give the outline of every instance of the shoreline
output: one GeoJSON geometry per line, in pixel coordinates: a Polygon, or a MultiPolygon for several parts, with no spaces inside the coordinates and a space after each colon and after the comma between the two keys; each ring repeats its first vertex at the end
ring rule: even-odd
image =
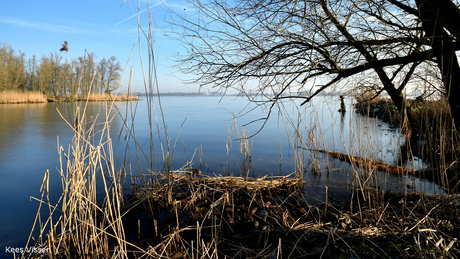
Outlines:
{"type": "Polygon", "coordinates": [[[140,100],[139,95],[129,96],[126,94],[117,95],[105,94],[93,93],[88,96],[64,96],[62,97],[48,96],[38,91],[11,91],[6,91],[0,92],[0,104],[4,104],[39,103],[62,102],[71,102],[86,101],[93,102],[116,101],[136,101],[140,100]]]}

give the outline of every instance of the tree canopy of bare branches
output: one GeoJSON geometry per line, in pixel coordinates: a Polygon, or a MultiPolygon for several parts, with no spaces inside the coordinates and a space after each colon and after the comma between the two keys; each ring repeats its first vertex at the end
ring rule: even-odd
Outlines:
{"type": "Polygon", "coordinates": [[[442,93],[449,98],[454,121],[460,121],[460,102],[452,96],[460,96],[460,70],[455,53],[460,47],[457,41],[460,30],[454,21],[460,13],[458,6],[450,0],[437,1],[433,0],[293,0],[288,1],[280,0],[232,1],[210,0],[206,1],[190,1],[196,12],[172,15],[172,27],[187,48],[187,53],[177,57],[181,70],[196,75],[193,83],[210,85],[224,91],[233,88],[243,93],[256,93],[267,101],[275,103],[282,98],[303,98],[302,104],[307,102],[317,94],[331,87],[346,85],[348,89],[358,89],[370,84],[376,93],[387,93],[405,118],[409,121],[411,128],[416,129],[406,104],[404,92],[408,85],[416,87],[422,82],[436,81],[443,84],[442,93]]]}

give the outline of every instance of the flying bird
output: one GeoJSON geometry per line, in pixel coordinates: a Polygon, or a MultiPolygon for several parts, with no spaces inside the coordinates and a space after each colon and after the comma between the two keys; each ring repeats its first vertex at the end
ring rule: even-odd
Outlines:
{"type": "Polygon", "coordinates": [[[62,51],[66,51],[67,53],[68,49],[68,42],[66,41],[65,40],[63,45],[62,43],[62,48],[60,49],[61,53],[62,51]]]}

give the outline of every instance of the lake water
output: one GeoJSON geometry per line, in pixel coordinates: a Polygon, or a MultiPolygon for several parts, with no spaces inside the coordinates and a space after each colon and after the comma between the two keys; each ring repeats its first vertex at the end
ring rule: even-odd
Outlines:
{"type": "MultiPolygon", "coordinates": [[[[299,139],[292,138],[295,127],[305,142],[304,147],[312,149],[322,149],[344,153],[352,151],[357,156],[373,158],[392,164],[406,164],[399,152],[399,146],[404,140],[397,130],[382,122],[353,113],[351,107],[343,117],[338,111],[340,105],[338,96],[330,97],[317,97],[307,106],[297,107],[289,103],[274,107],[270,117],[264,126],[259,119],[267,116],[268,108],[255,108],[246,99],[231,97],[161,97],[161,104],[172,153],[172,168],[177,170],[189,161],[193,162],[193,166],[210,175],[247,175],[251,176],[274,175],[287,175],[296,170],[295,155],[300,145],[299,139]],[[251,152],[250,167],[241,167],[242,158],[239,136],[235,129],[242,133],[242,125],[252,122],[244,127],[248,136],[262,130],[248,141],[251,152]],[[290,114],[290,121],[285,117],[290,114]]],[[[58,144],[67,150],[74,133],[62,117],[70,119],[77,105],[73,103],[48,103],[44,104],[9,104],[0,106],[0,198],[0,258],[4,255],[5,247],[24,247],[39,204],[29,197],[40,197],[40,187],[46,169],[50,171],[51,200],[56,200],[61,190],[61,181],[58,170],[59,164],[58,144]]],[[[351,167],[348,163],[326,158],[322,155],[304,151],[302,158],[307,197],[312,203],[324,201],[326,185],[335,197],[347,197],[349,188],[355,184],[351,167]],[[313,174],[311,165],[320,165],[313,174]]],[[[131,140],[127,156],[124,123],[122,117],[115,115],[110,129],[117,169],[121,167],[126,157],[132,156],[131,166],[127,173],[135,175],[152,167],[148,160],[140,158],[140,166],[135,157],[135,149],[131,140]]],[[[145,100],[131,103],[116,103],[121,116],[135,112],[134,121],[130,115],[127,123],[128,127],[134,126],[137,141],[145,152],[149,153],[150,137],[148,105],[145,100]]],[[[403,192],[410,186],[412,190],[420,190],[431,193],[440,191],[437,186],[429,182],[376,172],[370,183],[390,190],[403,192]]],[[[166,146],[164,128],[160,125],[160,135],[154,134],[155,168],[160,171],[163,167],[160,140],[166,146]]],[[[88,103],[86,116],[93,116],[99,122],[104,122],[107,103],[88,103]]],[[[407,163],[417,169],[426,165],[416,160],[415,164],[407,163]]],[[[159,105],[155,102],[155,111],[160,115],[159,105]]],[[[155,133],[157,127],[153,124],[155,133]]]]}

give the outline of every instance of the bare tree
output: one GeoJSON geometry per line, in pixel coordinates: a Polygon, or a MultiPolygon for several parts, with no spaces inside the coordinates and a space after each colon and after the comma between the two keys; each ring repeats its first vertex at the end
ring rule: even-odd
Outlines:
{"type": "Polygon", "coordinates": [[[26,86],[27,82],[25,67],[26,63],[25,60],[25,54],[20,51],[17,55],[13,49],[8,43],[4,43],[0,45],[0,90],[13,90],[22,89],[26,86]]]}
{"type": "Polygon", "coordinates": [[[118,86],[118,83],[121,77],[120,71],[122,71],[122,67],[119,61],[118,62],[115,56],[111,56],[107,62],[107,67],[105,73],[105,86],[106,88],[104,92],[109,93],[118,86]]]}
{"type": "MultiPolygon", "coordinates": [[[[409,84],[415,86],[420,77],[413,77],[417,72],[423,72],[437,64],[444,79],[444,88],[452,93],[453,84],[447,82],[453,75],[446,75],[446,64],[454,64],[455,51],[460,47],[456,42],[455,26],[448,19],[443,23],[437,23],[435,28],[429,26],[440,14],[435,0],[359,0],[328,0],[283,1],[279,0],[233,1],[210,0],[206,1],[190,1],[197,13],[183,15],[172,11],[172,29],[180,35],[179,39],[187,46],[187,53],[177,57],[182,71],[197,75],[193,83],[210,85],[222,91],[234,88],[243,93],[255,93],[273,104],[284,98],[301,98],[305,104],[317,94],[331,87],[344,85],[352,89],[363,88],[358,82],[371,79],[377,93],[387,92],[413,130],[417,130],[417,125],[412,118],[404,97],[404,91],[409,84]],[[444,59],[446,55],[450,57],[448,62],[444,59]]],[[[450,9],[459,10],[450,0],[443,0],[450,9]]],[[[248,96],[252,101],[257,97],[248,96]]],[[[451,107],[460,105],[451,103],[451,107]]]]}
{"type": "Polygon", "coordinates": [[[53,77],[53,69],[51,59],[43,55],[40,61],[40,65],[38,69],[39,83],[39,90],[48,94],[51,93],[51,88],[53,77]]]}
{"type": "Polygon", "coordinates": [[[100,91],[101,95],[106,89],[105,84],[105,79],[107,71],[107,67],[108,63],[106,59],[104,58],[98,63],[97,67],[99,74],[100,87],[100,91]]]}
{"type": "Polygon", "coordinates": [[[460,38],[460,27],[457,22],[460,18],[460,11],[458,4],[454,4],[451,0],[416,0],[416,8],[410,9],[410,7],[399,4],[401,8],[418,16],[422,23],[422,27],[427,43],[432,49],[432,59],[437,65],[441,74],[444,87],[444,95],[448,98],[452,116],[457,124],[457,129],[460,129],[460,101],[458,97],[460,96],[460,68],[459,61],[455,52],[460,49],[460,45],[458,41],[460,38]]]}
{"type": "Polygon", "coordinates": [[[30,89],[34,90],[38,90],[38,78],[37,73],[38,67],[36,57],[34,54],[32,58],[29,58],[27,66],[27,73],[28,79],[27,88],[30,89]]]}

